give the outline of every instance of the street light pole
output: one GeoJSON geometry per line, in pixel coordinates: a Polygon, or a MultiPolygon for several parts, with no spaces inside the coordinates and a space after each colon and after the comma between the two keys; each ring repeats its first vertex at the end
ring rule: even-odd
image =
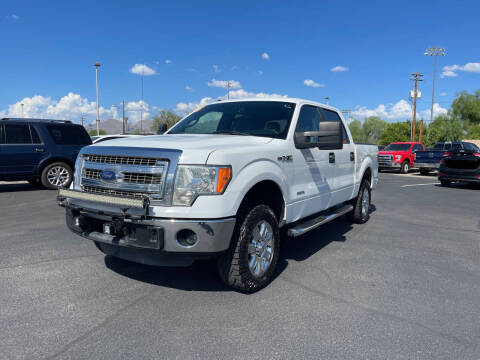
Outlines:
{"type": "Polygon", "coordinates": [[[434,97],[435,88],[436,72],[437,58],[440,53],[441,56],[445,56],[445,48],[437,47],[433,47],[431,48],[427,48],[424,54],[426,56],[434,56],[434,67],[433,78],[432,93],[431,112],[430,117],[430,121],[433,121],[433,117],[434,97]]]}
{"type": "Polygon", "coordinates": [[[97,136],[99,136],[100,135],[99,130],[99,121],[100,123],[99,114],[99,99],[98,80],[98,70],[100,66],[100,64],[99,62],[95,62],[94,65],[96,73],[96,109],[97,113],[96,120],[96,124],[97,136]]]}

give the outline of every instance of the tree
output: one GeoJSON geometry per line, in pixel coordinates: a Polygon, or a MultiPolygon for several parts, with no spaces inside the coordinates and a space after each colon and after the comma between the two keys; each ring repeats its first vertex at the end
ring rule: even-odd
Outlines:
{"type": "Polygon", "coordinates": [[[349,129],[353,139],[355,143],[360,143],[364,142],[362,130],[362,123],[358,120],[353,120],[349,125],[349,129]]]}
{"type": "Polygon", "coordinates": [[[480,140],[480,124],[478,125],[476,125],[472,124],[467,127],[467,133],[465,137],[468,139],[473,140],[480,140]]]}
{"type": "Polygon", "coordinates": [[[452,117],[459,119],[463,124],[465,128],[470,124],[480,124],[480,89],[473,94],[469,94],[467,91],[463,91],[457,94],[451,105],[452,113],[452,117]]]}
{"type": "Polygon", "coordinates": [[[450,141],[460,141],[463,137],[463,132],[462,125],[459,119],[453,116],[445,115],[438,115],[435,119],[428,127],[428,133],[425,138],[425,142],[427,146],[431,146],[437,142],[450,141]]]}
{"type": "Polygon", "coordinates": [[[365,119],[362,126],[363,142],[372,143],[377,144],[379,140],[381,133],[388,123],[376,116],[370,116],[365,119]]]}
{"type": "Polygon", "coordinates": [[[166,124],[168,129],[170,128],[183,118],[181,117],[170,110],[161,110],[159,114],[156,115],[153,119],[153,123],[151,129],[154,132],[156,132],[159,125],[163,123],[165,123],[166,124]]]}
{"type": "Polygon", "coordinates": [[[393,142],[406,141],[410,141],[411,137],[411,125],[410,121],[404,121],[406,122],[387,123],[383,129],[380,135],[379,140],[379,145],[387,145],[393,142]]]}
{"type": "MultiPolygon", "coordinates": [[[[92,136],[97,136],[97,131],[96,129],[92,129],[89,131],[89,135],[92,136]]],[[[105,130],[101,129],[99,129],[99,135],[105,135],[108,133],[105,130]]]]}

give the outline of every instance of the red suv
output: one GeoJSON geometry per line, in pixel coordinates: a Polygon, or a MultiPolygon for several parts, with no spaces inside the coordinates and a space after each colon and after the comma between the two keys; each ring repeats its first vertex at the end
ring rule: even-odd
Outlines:
{"type": "Polygon", "coordinates": [[[378,152],[378,162],[379,170],[384,170],[399,169],[401,174],[405,174],[409,172],[410,168],[414,166],[414,153],[417,151],[424,151],[425,149],[424,145],[419,142],[395,142],[390,144],[383,150],[378,152]]]}

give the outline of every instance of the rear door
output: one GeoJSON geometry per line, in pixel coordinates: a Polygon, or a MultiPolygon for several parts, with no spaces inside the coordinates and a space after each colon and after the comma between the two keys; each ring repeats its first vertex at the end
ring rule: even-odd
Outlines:
{"type": "Polygon", "coordinates": [[[334,167],[335,171],[334,174],[332,202],[331,206],[338,204],[351,199],[354,189],[355,163],[355,149],[349,138],[343,123],[338,113],[335,111],[323,108],[322,111],[325,121],[333,121],[342,123],[343,131],[343,149],[331,150],[329,152],[334,154],[334,167]]]}
{"type": "Polygon", "coordinates": [[[32,131],[30,127],[27,123],[11,123],[5,122],[3,125],[4,144],[2,144],[0,165],[1,167],[0,171],[4,177],[20,177],[34,174],[37,165],[43,155],[43,145],[38,143],[40,140],[36,131],[33,137],[37,143],[36,145],[32,139],[32,131]]]}

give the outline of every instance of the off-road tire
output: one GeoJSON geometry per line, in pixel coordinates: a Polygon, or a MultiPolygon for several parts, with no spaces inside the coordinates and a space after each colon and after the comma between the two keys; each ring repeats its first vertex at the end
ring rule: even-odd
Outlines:
{"type": "Polygon", "coordinates": [[[404,161],[401,166],[400,171],[401,174],[407,174],[409,172],[410,168],[410,163],[408,161],[404,161]]]}
{"type": "Polygon", "coordinates": [[[68,181],[64,184],[60,186],[65,187],[69,187],[71,182],[73,178],[73,172],[71,167],[67,164],[63,162],[56,162],[46,166],[43,170],[41,176],[41,182],[44,187],[48,189],[54,190],[59,188],[48,180],[48,174],[51,169],[56,167],[65,169],[68,173],[68,181]]]}
{"type": "Polygon", "coordinates": [[[349,217],[352,222],[360,224],[366,223],[370,217],[371,193],[371,189],[370,184],[368,180],[363,180],[360,186],[359,192],[357,197],[351,202],[354,207],[353,211],[349,212],[349,217]],[[368,195],[368,206],[366,212],[362,212],[362,201],[365,191],[368,195]]]}
{"type": "Polygon", "coordinates": [[[260,204],[243,210],[241,209],[239,213],[229,249],[217,259],[217,266],[220,277],[225,284],[240,292],[251,293],[258,291],[268,285],[272,279],[278,259],[280,242],[280,235],[278,221],[272,209],[268,206],[260,204]],[[273,232],[273,252],[270,264],[263,275],[256,277],[249,268],[248,261],[248,246],[250,242],[253,229],[261,221],[265,221],[270,225],[273,232]]]}

